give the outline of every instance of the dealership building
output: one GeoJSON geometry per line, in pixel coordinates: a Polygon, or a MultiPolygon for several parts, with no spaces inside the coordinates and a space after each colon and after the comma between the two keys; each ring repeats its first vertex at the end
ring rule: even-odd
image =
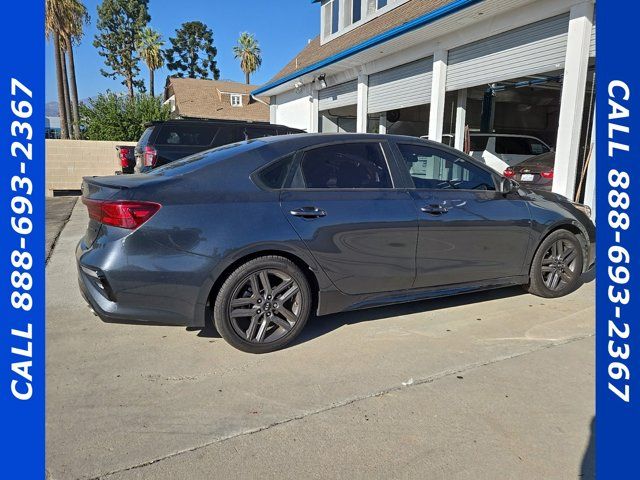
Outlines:
{"type": "Polygon", "coordinates": [[[310,8],[319,8],[320,35],[311,41],[268,83],[253,91],[253,95],[270,96],[270,121],[314,132],[374,132],[421,136],[452,144],[463,150],[466,132],[485,132],[535,136],[554,148],[556,154],[553,182],[554,191],[594,206],[595,156],[593,140],[595,58],[594,1],[577,0],[315,0],[310,8]]]}

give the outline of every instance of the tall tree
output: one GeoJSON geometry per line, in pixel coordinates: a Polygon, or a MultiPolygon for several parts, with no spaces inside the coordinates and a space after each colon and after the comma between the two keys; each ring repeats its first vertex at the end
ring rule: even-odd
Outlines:
{"type": "Polygon", "coordinates": [[[66,60],[65,45],[63,40],[61,43],[61,58],[63,82],[63,95],[65,106],[66,121],[68,128],[69,138],[73,138],[72,115],[70,99],[67,66],[66,60]]]}
{"type": "Polygon", "coordinates": [[[162,47],[164,44],[159,33],[148,27],[143,29],[138,39],[137,49],[141,57],[145,62],[149,70],[149,90],[152,97],[155,96],[154,89],[154,72],[163,66],[164,62],[162,47]]]}
{"type": "Polygon", "coordinates": [[[215,58],[217,51],[213,44],[213,32],[204,23],[197,21],[183,23],[176,31],[176,37],[169,38],[172,46],[166,51],[167,67],[178,77],[201,78],[209,78],[209,72],[216,81],[220,75],[215,58]]]}
{"type": "Polygon", "coordinates": [[[239,37],[237,45],[233,47],[233,51],[235,59],[240,59],[240,67],[245,74],[246,84],[250,84],[250,75],[254,73],[261,65],[262,61],[261,54],[261,50],[259,45],[253,34],[251,34],[244,32],[239,37]]]}
{"type": "Polygon", "coordinates": [[[73,135],[75,139],[80,138],[80,127],[79,104],[76,78],[74,53],[73,49],[74,45],[79,43],[83,35],[83,29],[84,25],[89,23],[90,17],[85,6],[78,0],[66,0],[66,5],[65,12],[67,19],[65,23],[64,34],[64,44],[65,50],[68,56],[68,69],[71,115],[73,126],[73,135]]]}
{"type": "Polygon", "coordinates": [[[62,13],[64,10],[64,0],[46,0],[45,7],[45,33],[47,38],[53,38],[54,56],[56,73],[58,100],[58,106],[61,125],[61,138],[65,139],[69,137],[69,133],[67,121],[67,113],[65,107],[64,82],[62,66],[62,59],[61,34],[63,22],[62,13]]]}
{"type": "Polygon", "coordinates": [[[108,70],[101,69],[101,75],[111,78],[122,77],[122,84],[127,87],[129,97],[132,101],[134,97],[134,88],[144,89],[143,82],[137,78],[140,71],[138,64],[139,58],[136,47],[140,33],[150,20],[150,16],[148,12],[148,0],[104,0],[98,7],[98,18],[97,27],[99,32],[95,37],[93,44],[98,50],[99,55],[103,57],[108,70]]]}

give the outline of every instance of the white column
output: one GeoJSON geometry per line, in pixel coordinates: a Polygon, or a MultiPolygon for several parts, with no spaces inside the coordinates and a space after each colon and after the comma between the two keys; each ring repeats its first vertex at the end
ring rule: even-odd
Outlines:
{"type": "Polygon", "coordinates": [[[429,139],[441,143],[444,123],[444,115],[446,86],[447,64],[448,54],[448,50],[439,49],[434,53],[432,85],[430,111],[429,124],[429,139]]]}
{"type": "Polygon", "coordinates": [[[596,212],[596,202],[595,198],[596,182],[596,150],[595,145],[596,141],[595,114],[595,110],[594,108],[591,137],[591,142],[592,154],[588,168],[585,187],[584,204],[588,205],[592,211],[591,219],[595,224],[596,212]]]}
{"type": "Polygon", "coordinates": [[[310,112],[309,133],[319,133],[319,108],[318,91],[311,85],[311,95],[310,100],[311,104],[310,108],[310,112]]]}
{"type": "Polygon", "coordinates": [[[277,124],[277,98],[275,95],[270,97],[270,104],[269,108],[270,112],[270,123],[273,124],[277,124]]]}
{"type": "Polygon", "coordinates": [[[592,2],[587,2],[571,7],[567,46],[559,122],[554,171],[553,192],[558,193],[572,199],[574,195],[578,160],[579,159],[581,130],[588,68],[590,40],[593,20],[594,6],[592,2]]]}
{"type": "Polygon", "coordinates": [[[380,114],[379,121],[379,133],[382,134],[387,134],[387,114],[388,113],[384,112],[380,114]]]}
{"type": "Polygon", "coordinates": [[[367,133],[368,105],[368,75],[364,74],[360,74],[358,77],[357,102],[357,127],[356,131],[359,133],[367,133]]]}
{"type": "Polygon", "coordinates": [[[467,96],[467,89],[462,89],[457,92],[456,126],[455,124],[455,142],[454,147],[457,149],[462,151],[464,148],[464,144],[466,120],[467,96]]]}

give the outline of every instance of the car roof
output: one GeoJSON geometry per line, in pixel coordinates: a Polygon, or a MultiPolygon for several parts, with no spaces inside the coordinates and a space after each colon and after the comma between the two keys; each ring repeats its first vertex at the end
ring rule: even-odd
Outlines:
{"type": "Polygon", "coordinates": [[[171,119],[160,121],[155,121],[149,122],[144,125],[145,128],[168,124],[207,124],[230,125],[248,125],[264,127],[269,127],[287,129],[292,131],[303,132],[303,130],[279,124],[274,124],[267,122],[223,119],[207,119],[185,118],[180,118],[178,119],[171,119]]]}
{"type": "Polygon", "coordinates": [[[495,133],[490,133],[474,132],[470,132],[470,136],[480,136],[503,137],[508,137],[525,138],[529,138],[539,140],[539,138],[531,135],[521,134],[517,134],[495,133]]]}

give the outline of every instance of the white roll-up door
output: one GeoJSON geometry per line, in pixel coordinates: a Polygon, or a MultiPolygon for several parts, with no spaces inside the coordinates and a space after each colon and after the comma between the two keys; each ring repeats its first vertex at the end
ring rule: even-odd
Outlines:
{"type": "Polygon", "coordinates": [[[594,22],[592,29],[590,43],[590,57],[595,57],[596,55],[596,26],[594,22]]]}
{"type": "Polygon", "coordinates": [[[518,28],[469,44],[450,50],[449,54],[447,76],[447,91],[465,88],[563,69],[565,61],[569,20],[569,14],[564,14],[518,28]]]}
{"type": "Polygon", "coordinates": [[[431,95],[433,67],[433,57],[423,59],[370,75],[369,84],[368,109],[369,113],[377,113],[402,108],[430,103],[431,95]]]}
{"type": "Polygon", "coordinates": [[[346,83],[335,85],[318,91],[319,111],[342,107],[357,104],[357,81],[354,80],[346,83]]]}

